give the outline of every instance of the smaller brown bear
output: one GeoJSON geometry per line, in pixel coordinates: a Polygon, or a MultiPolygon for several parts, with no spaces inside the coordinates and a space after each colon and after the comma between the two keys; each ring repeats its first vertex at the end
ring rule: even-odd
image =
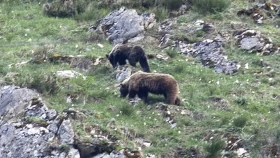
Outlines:
{"type": "Polygon", "coordinates": [[[115,68],[117,65],[117,64],[121,65],[125,65],[126,64],[126,60],[128,60],[130,65],[134,67],[136,67],[136,63],[139,62],[144,72],[150,72],[150,70],[148,62],[147,57],[143,49],[139,46],[130,46],[123,44],[117,44],[112,50],[109,54],[106,54],[107,59],[110,61],[111,65],[115,68]]]}
{"type": "Polygon", "coordinates": [[[134,98],[137,94],[139,98],[141,98],[146,103],[147,101],[148,93],[158,94],[162,94],[167,99],[167,103],[169,104],[180,105],[181,102],[179,98],[178,99],[179,88],[178,84],[174,77],[168,74],[156,73],[147,73],[142,71],[138,71],[130,76],[130,77],[124,80],[120,85],[120,95],[121,97],[125,97],[129,94],[129,99],[134,98]]]}

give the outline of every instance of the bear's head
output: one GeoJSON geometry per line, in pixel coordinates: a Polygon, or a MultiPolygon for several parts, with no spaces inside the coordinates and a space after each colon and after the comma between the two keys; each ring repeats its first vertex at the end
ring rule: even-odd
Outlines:
{"type": "Polygon", "coordinates": [[[110,62],[114,69],[117,65],[117,62],[116,62],[114,53],[108,53],[110,54],[106,54],[106,57],[110,62]]]}
{"type": "Polygon", "coordinates": [[[126,84],[121,83],[120,86],[120,91],[119,89],[120,93],[120,97],[124,98],[125,97],[127,96],[129,92],[128,87],[126,84]]]}
{"type": "Polygon", "coordinates": [[[120,84],[120,91],[119,89],[120,93],[120,97],[126,97],[128,95],[129,91],[129,85],[128,87],[130,78],[131,77],[127,78],[120,84]]]}

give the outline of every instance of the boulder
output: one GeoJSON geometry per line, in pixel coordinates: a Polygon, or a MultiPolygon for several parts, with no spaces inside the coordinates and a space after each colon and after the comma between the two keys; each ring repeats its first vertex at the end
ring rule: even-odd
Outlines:
{"type": "Polygon", "coordinates": [[[135,9],[126,9],[125,7],[121,7],[121,8],[112,12],[99,21],[99,25],[97,26],[97,30],[99,30],[104,33],[105,37],[106,36],[110,43],[115,44],[113,45],[120,43],[124,43],[134,38],[138,39],[136,41],[144,38],[143,34],[145,30],[145,29],[149,29],[153,27],[156,22],[155,18],[155,14],[151,13],[138,14],[135,9]]]}
{"type": "Polygon", "coordinates": [[[131,70],[132,72],[131,68],[127,67],[118,67],[116,71],[116,80],[117,82],[121,82],[127,78],[131,75],[131,70]]]}
{"type": "Polygon", "coordinates": [[[220,41],[213,40],[207,39],[209,40],[204,40],[200,42],[197,42],[193,44],[187,44],[183,42],[179,42],[179,50],[184,54],[195,58],[199,58],[201,62],[201,64],[210,68],[213,68],[216,72],[228,74],[232,74],[238,71],[238,66],[237,62],[228,60],[226,55],[222,46],[222,42],[220,41]]]}
{"type": "Polygon", "coordinates": [[[14,86],[5,86],[0,88],[0,117],[2,117],[6,120],[12,118],[17,118],[15,117],[22,113],[23,113],[25,108],[30,104],[33,98],[38,98],[39,94],[32,90],[25,88],[21,88],[14,86]]]}
{"type": "Polygon", "coordinates": [[[237,44],[240,48],[249,52],[258,52],[262,54],[263,55],[271,55],[276,54],[280,52],[280,47],[273,43],[271,39],[269,38],[264,37],[259,31],[251,30],[242,30],[240,31],[236,31],[234,34],[234,36],[237,40],[237,44]]]}
{"type": "Polygon", "coordinates": [[[0,143],[0,157],[19,157],[23,158],[38,157],[73,158],[80,158],[80,155],[77,149],[75,149],[73,144],[74,140],[74,132],[69,119],[64,120],[64,117],[59,116],[57,112],[53,109],[49,109],[44,103],[37,92],[26,88],[22,88],[14,86],[5,86],[0,88],[0,143]]]}
{"type": "Polygon", "coordinates": [[[72,127],[71,123],[69,119],[65,120],[64,119],[60,126],[58,130],[58,133],[57,133],[60,139],[62,144],[70,144],[70,145],[74,143],[74,131],[72,127]]]}

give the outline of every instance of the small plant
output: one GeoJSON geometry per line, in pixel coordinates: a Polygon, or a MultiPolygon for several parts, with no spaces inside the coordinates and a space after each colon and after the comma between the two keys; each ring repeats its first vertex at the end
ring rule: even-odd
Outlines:
{"type": "Polygon", "coordinates": [[[208,152],[208,157],[211,158],[217,157],[218,156],[220,151],[223,149],[225,145],[225,141],[221,139],[216,139],[218,138],[214,139],[210,142],[212,143],[207,145],[203,148],[208,152]]]}
{"type": "Polygon", "coordinates": [[[82,12],[80,14],[76,14],[74,18],[75,20],[80,21],[85,21],[96,20],[100,19],[108,14],[110,10],[107,7],[101,8],[94,3],[90,3],[90,5],[89,3],[87,7],[86,5],[86,9],[82,12]]]}
{"type": "Polygon", "coordinates": [[[177,56],[178,54],[178,52],[174,49],[169,49],[164,52],[171,58],[173,58],[177,56]]]}
{"type": "Polygon", "coordinates": [[[185,69],[184,65],[176,65],[174,69],[174,73],[177,74],[183,73],[185,69]]]}
{"type": "Polygon", "coordinates": [[[175,10],[179,9],[184,2],[184,0],[161,0],[161,2],[160,2],[162,6],[169,9],[170,10],[175,10]]]}
{"type": "Polygon", "coordinates": [[[48,3],[48,2],[43,5],[43,13],[49,16],[60,17],[71,17],[77,14],[83,13],[91,3],[87,0],[83,1],[83,0],[55,0],[53,1],[48,3]]]}
{"type": "Polygon", "coordinates": [[[34,116],[30,117],[27,117],[24,119],[26,123],[30,123],[45,127],[48,126],[48,123],[44,120],[38,117],[32,117],[34,116]]]}
{"type": "Polygon", "coordinates": [[[248,118],[246,116],[242,115],[238,117],[233,120],[233,125],[239,128],[243,128],[246,124],[248,120],[248,118]]]}
{"type": "Polygon", "coordinates": [[[134,112],[134,107],[133,106],[128,104],[125,104],[120,107],[120,112],[121,110],[122,115],[131,116],[134,112]]]}
{"type": "Polygon", "coordinates": [[[43,10],[44,14],[49,15],[47,16],[62,17],[69,17],[75,15],[75,9],[73,5],[73,1],[71,0],[63,2],[62,0],[57,0],[50,3],[45,3],[43,6],[43,10]]]}
{"type": "Polygon", "coordinates": [[[192,2],[194,6],[195,10],[203,14],[219,12],[221,12],[225,10],[230,6],[231,2],[231,0],[192,0],[192,2]]]}
{"type": "Polygon", "coordinates": [[[156,7],[152,9],[151,8],[151,12],[152,12],[156,15],[156,19],[159,21],[163,21],[163,20],[168,18],[169,14],[169,13],[168,9],[156,7]]]}
{"type": "Polygon", "coordinates": [[[67,153],[69,153],[70,149],[70,148],[67,144],[63,144],[59,146],[59,151],[67,153]]]}
{"type": "Polygon", "coordinates": [[[100,41],[98,42],[103,41],[105,40],[105,39],[103,34],[101,33],[99,33],[95,31],[92,31],[88,33],[87,40],[89,42],[93,42],[100,41]]]}
{"type": "Polygon", "coordinates": [[[36,71],[31,72],[33,73],[25,74],[27,72],[25,72],[22,74],[17,75],[14,79],[10,80],[11,79],[5,79],[5,82],[8,84],[13,84],[22,87],[26,87],[31,89],[35,89],[39,92],[42,93],[46,93],[53,94],[58,92],[60,88],[58,84],[58,82],[56,76],[52,74],[47,74],[42,72],[36,71]]]}
{"type": "Polygon", "coordinates": [[[235,101],[237,104],[243,106],[247,104],[246,98],[242,97],[238,97],[235,101]]]}

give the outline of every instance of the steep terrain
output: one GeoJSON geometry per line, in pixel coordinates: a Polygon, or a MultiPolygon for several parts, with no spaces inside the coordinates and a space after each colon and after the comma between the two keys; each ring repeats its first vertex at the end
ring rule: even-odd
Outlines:
{"type": "Polygon", "coordinates": [[[280,132],[279,123],[280,101],[280,56],[280,7],[277,1],[265,2],[234,0],[225,10],[201,12],[200,5],[187,1],[186,5],[163,7],[165,3],[153,6],[151,1],[144,1],[140,4],[112,1],[96,2],[85,4],[79,1],[63,1],[63,8],[58,9],[61,3],[45,3],[41,1],[21,1],[5,0],[0,2],[0,83],[1,89],[0,112],[0,144],[4,146],[0,151],[0,156],[12,157],[26,151],[25,156],[58,157],[124,157],[135,152],[135,157],[280,157],[280,132]],[[169,73],[179,82],[181,106],[165,104],[164,97],[150,94],[147,105],[138,100],[129,101],[119,97],[119,84],[124,78],[141,69],[140,64],[136,67],[126,66],[114,70],[105,56],[116,44],[125,42],[142,47],[148,55],[151,72],[169,73]],[[13,90],[7,91],[7,85],[15,85],[27,91],[38,92],[43,103],[44,113],[28,113],[33,109],[42,108],[35,103],[31,96],[24,100],[22,104],[14,104],[17,100],[11,100],[5,94],[13,94],[13,90]],[[66,122],[68,128],[64,134],[71,133],[71,142],[66,141],[64,135],[51,127],[53,121],[59,129],[66,122]],[[8,105],[19,105],[18,113],[6,113],[8,105]],[[42,148],[36,150],[32,148],[31,140],[39,139],[42,148]],[[51,110],[56,114],[51,120],[45,113],[51,110]],[[7,145],[1,135],[17,146],[7,145]],[[19,131],[27,133],[26,137],[19,137],[19,131]],[[85,10],[73,7],[79,3],[85,10]],[[7,152],[11,147],[15,152],[7,152]],[[21,142],[12,142],[20,139],[21,142]],[[22,142],[27,142],[26,147],[22,142]]]}

